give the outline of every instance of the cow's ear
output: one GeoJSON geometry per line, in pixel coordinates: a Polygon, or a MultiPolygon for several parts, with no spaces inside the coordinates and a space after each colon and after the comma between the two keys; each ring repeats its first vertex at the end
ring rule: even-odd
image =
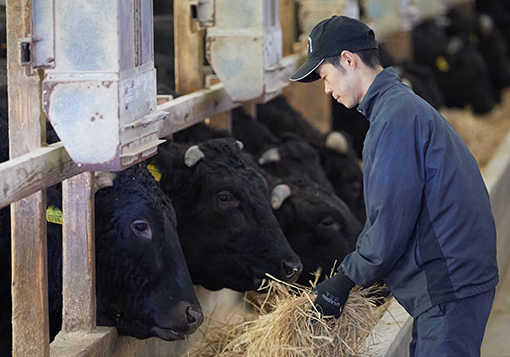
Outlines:
{"type": "Polygon", "coordinates": [[[114,172],[110,172],[104,171],[106,172],[96,172],[95,175],[94,188],[94,192],[96,192],[106,187],[110,187],[113,186],[113,180],[115,179],[116,173],[114,172]]]}
{"type": "Polygon", "coordinates": [[[184,159],[186,148],[182,145],[174,143],[167,144],[163,144],[158,146],[158,154],[153,157],[153,163],[161,174],[160,184],[163,190],[168,193],[177,191],[183,183],[189,182],[192,172],[184,163],[184,159]]]}
{"type": "Polygon", "coordinates": [[[184,157],[184,161],[187,167],[192,167],[205,156],[204,154],[197,145],[192,146],[186,150],[184,157]]]}

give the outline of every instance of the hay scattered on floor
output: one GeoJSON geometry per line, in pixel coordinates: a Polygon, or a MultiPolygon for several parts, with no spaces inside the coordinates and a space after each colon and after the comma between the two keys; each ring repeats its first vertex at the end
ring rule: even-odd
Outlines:
{"type": "Polygon", "coordinates": [[[311,293],[311,288],[288,284],[270,279],[262,289],[266,290],[266,294],[260,294],[256,297],[252,296],[247,298],[260,311],[260,317],[236,326],[225,326],[220,333],[216,332],[215,342],[210,339],[207,343],[207,353],[199,356],[230,357],[299,357],[329,357],[358,356],[362,355],[365,347],[365,340],[379,319],[380,313],[375,307],[373,299],[366,296],[377,291],[375,289],[362,291],[356,289],[351,292],[343,313],[339,319],[329,318],[323,318],[313,305],[316,296],[311,293]]]}
{"type": "Polygon", "coordinates": [[[469,106],[463,109],[455,108],[443,108],[439,111],[450,123],[464,140],[476,159],[479,166],[482,171],[490,160],[495,152],[510,130],[510,88],[505,88],[502,93],[502,102],[495,106],[493,110],[489,113],[484,115],[475,115],[469,106]]]}

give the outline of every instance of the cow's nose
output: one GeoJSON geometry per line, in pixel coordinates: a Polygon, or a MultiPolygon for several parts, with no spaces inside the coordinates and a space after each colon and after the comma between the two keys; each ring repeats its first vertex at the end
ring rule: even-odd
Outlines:
{"type": "Polygon", "coordinates": [[[204,319],[203,313],[200,311],[196,311],[191,307],[189,307],[186,311],[186,315],[188,323],[189,329],[189,333],[193,333],[202,323],[204,319]]]}
{"type": "Polygon", "coordinates": [[[298,278],[301,272],[303,267],[301,261],[296,257],[287,260],[283,260],[282,263],[282,268],[284,277],[285,275],[285,280],[289,282],[295,282],[298,278]]]}

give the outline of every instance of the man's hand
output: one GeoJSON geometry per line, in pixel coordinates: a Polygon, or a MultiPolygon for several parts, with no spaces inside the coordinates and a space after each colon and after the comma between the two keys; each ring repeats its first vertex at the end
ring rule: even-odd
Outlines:
{"type": "Polygon", "coordinates": [[[339,269],[337,274],[331,278],[324,281],[317,285],[312,291],[317,293],[317,297],[314,303],[318,310],[325,316],[334,316],[335,318],[339,318],[351,290],[356,285],[339,269]]]}

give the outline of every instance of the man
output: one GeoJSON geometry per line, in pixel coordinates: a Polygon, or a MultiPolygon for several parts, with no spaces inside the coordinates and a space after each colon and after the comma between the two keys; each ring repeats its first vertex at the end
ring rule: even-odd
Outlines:
{"type": "Polygon", "coordinates": [[[480,354],[480,347],[499,278],[496,257],[496,233],[488,193],[475,160],[458,134],[436,110],[401,82],[393,68],[382,68],[378,54],[378,47],[373,30],[357,20],[341,16],[334,16],[315,25],[309,36],[307,60],[292,77],[293,81],[310,82],[323,78],[325,91],[347,107],[352,108],[359,104],[358,109],[371,123],[363,147],[364,184],[367,219],[363,230],[358,239],[356,250],[344,258],[335,276],[317,285],[315,305],[326,315],[339,316],[351,289],[355,284],[367,286],[383,279],[395,297],[414,319],[413,338],[410,347],[410,356],[476,356],[480,354]]]}

